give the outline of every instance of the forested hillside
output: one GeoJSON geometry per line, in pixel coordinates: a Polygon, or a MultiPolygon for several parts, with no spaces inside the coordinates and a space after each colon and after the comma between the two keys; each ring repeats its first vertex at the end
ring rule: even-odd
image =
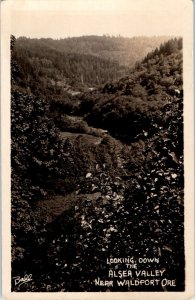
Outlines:
{"type": "Polygon", "coordinates": [[[128,72],[128,68],[124,66],[120,66],[118,62],[104,59],[91,55],[75,53],[62,53],[56,50],[51,49],[47,46],[30,48],[24,48],[18,49],[18,59],[20,59],[25,72],[32,73],[29,78],[26,79],[27,84],[34,79],[39,80],[41,85],[45,87],[50,86],[58,87],[66,89],[69,85],[78,87],[83,86],[96,86],[103,83],[108,80],[115,80],[128,72]]]}
{"type": "MultiPolygon", "coordinates": [[[[109,95],[107,101],[103,100],[98,102],[91,100],[90,111],[86,118],[89,123],[96,126],[102,126],[117,136],[123,136],[127,142],[133,140],[143,138],[143,130],[147,136],[151,136],[158,131],[160,126],[165,127],[169,124],[168,120],[172,116],[168,116],[164,113],[167,108],[171,109],[183,95],[182,62],[182,39],[170,41],[159,49],[149,54],[136,68],[132,70],[131,75],[116,82],[106,84],[102,90],[103,93],[109,95]]],[[[183,135],[180,127],[178,130],[178,137],[183,135]]],[[[172,115],[175,110],[173,108],[172,115]]],[[[179,105],[182,105],[181,100],[179,105]]]]}
{"type": "Polygon", "coordinates": [[[99,57],[107,60],[117,61],[121,65],[125,65],[131,67],[138,61],[145,57],[148,53],[154,50],[166,41],[172,38],[167,36],[149,37],[141,37],[125,38],[120,36],[116,37],[106,36],[86,36],[76,37],[54,40],[50,38],[46,39],[36,39],[18,38],[18,46],[28,49],[38,48],[47,47],[50,49],[59,51],[62,53],[73,53],[91,55],[99,57]]]}
{"type": "MultiPolygon", "coordinates": [[[[172,39],[146,55],[120,79],[108,77],[102,85],[97,85],[97,89],[88,91],[80,89],[77,95],[68,94],[66,90],[52,88],[46,84],[53,75],[53,63],[57,64],[55,78],[64,70],[60,81],[66,73],[69,77],[68,64],[75,63],[82,64],[90,78],[89,65],[81,58],[91,56],[99,62],[108,63],[107,57],[99,58],[94,56],[93,45],[99,54],[110,41],[110,48],[106,51],[111,52],[114,39],[125,41],[121,38],[112,38],[104,37],[105,43],[98,43],[99,37],[85,38],[95,43],[90,43],[89,53],[83,54],[87,44],[82,44],[84,37],[56,41],[45,39],[38,40],[20,39],[16,40],[12,36],[12,60],[11,64],[12,84],[11,120],[12,140],[12,277],[32,274],[30,282],[19,285],[12,281],[12,291],[56,292],[93,291],[103,292],[118,291],[181,291],[185,290],[184,227],[184,188],[183,165],[183,84],[182,39],[172,39]],[[114,265],[107,263],[110,259],[131,257],[133,262],[137,266],[128,277],[124,275],[128,271],[125,264],[119,263],[114,265]],[[155,270],[159,274],[154,284],[147,284],[151,279],[149,274],[155,270]],[[65,46],[67,53],[74,42],[77,53],[69,55],[63,53],[65,46]],[[140,257],[149,261],[146,265],[140,257]],[[66,56],[65,65],[61,63],[66,56]],[[47,70],[51,67],[50,76],[47,70]],[[125,281],[119,285],[120,279],[125,281]],[[143,270],[148,273],[138,273],[143,270]],[[111,275],[114,270],[115,276],[111,275]]],[[[114,65],[109,59],[110,66],[120,72],[119,62],[114,65]]],[[[77,77],[74,83],[70,86],[74,91],[77,84],[77,77]]]]}
{"type": "Polygon", "coordinates": [[[139,60],[143,58],[149,51],[153,50],[166,40],[168,40],[168,37],[161,37],[145,38],[147,37],[134,38],[112,37],[104,36],[100,37],[96,36],[82,36],[84,37],[62,39],[58,40],[48,39],[35,39],[19,38],[17,41],[17,54],[25,73],[29,73],[29,77],[25,80],[27,84],[34,79],[39,79],[40,83],[45,88],[49,85],[58,88],[58,92],[62,87],[66,88],[70,85],[79,87],[83,86],[93,87],[108,81],[116,80],[128,74],[131,67],[139,60]]]}

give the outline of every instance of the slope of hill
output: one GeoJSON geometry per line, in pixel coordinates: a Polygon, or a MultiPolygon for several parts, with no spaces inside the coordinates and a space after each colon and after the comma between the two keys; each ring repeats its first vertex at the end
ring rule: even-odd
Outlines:
{"type": "Polygon", "coordinates": [[[148,136],[153,135],[160,126],[166,126],[167,119],[163,112],[168,106],[171,108],[178,99],[182,99],[183,95],[182,63],[181,40],[171,40],[175,46],[168,52],[161,49],[149,55],[151,57],[146,59],[134,69],[129,76],[118,81],[106,84],[102,90],[104,96],[99,97],[100,101],[93,101],[92,97],[84,99],[82,103],[82,107],[90,106],[90,110],[86,116],[86,120],[93,126],[102,127],[108,130],[117,136],[126,136],[126,142],[130,142],[135,139],[140,139],[140,133],[143,138],[143,131],[147,131],[148,136]]]}
{"type": "Polygon", "coordinates": [[[158,47],[163,43],[171,38],[170,36],[146,37],[140,37],[126,38],[119,36],[120,37],[100,36],[83,36],[81,37],[75,37],[56,40],[50,39],[36,39],[18,38],[18,45],[26,49],[35,49],[47,47],[51,50],[51,49],[56,50],[63,53],[75,53],[80,54],[91,55],[99,57],[108,60],[117,61],[121,65],[125,65],[132,68],[136,61],[139,61],[144,58],[146,54],[158,47]]]}
{"type": "Polygon", "coordinates": [[[23,83],[29,84],[29,80],[35,80],[40,82],[44,87],[51,86],[58,88],[61,91],[70,86],[76,87],[83,86],[96,86],[102,84],[108,80],[115,80],[130,72],[126,66],[120,66],[118,62],[88,54],[74,53],[63,53],[46,46],[36,45],[31,47],[30,45],[21,47],[17,39],[17,51],[18,59],[24,70],[30,76],[23,83]]]}
{"type": "Polygon", "coordinates": [[[149,51],[153,50],[169,38],[167,37],[139,37],[133,38],[113,37],[101,36],[103,37],[93,36],[84,36],[77,38],[70,38],[57,40],[49,39],[38,39],[18,38],[16,43],[18,59],[24,70],[28,75],[27,79],[23,79],[23,83],[28,85],[31,80],[39,81],[45,88],[49,87],[54,93],[55,91],[62,92],[70,86],[79,87],[94,87],[103,84],[107,81],[117,80],[122,77],[129,74],[129,68],[133,66],[137,61],[142,59],[149,51]]]}

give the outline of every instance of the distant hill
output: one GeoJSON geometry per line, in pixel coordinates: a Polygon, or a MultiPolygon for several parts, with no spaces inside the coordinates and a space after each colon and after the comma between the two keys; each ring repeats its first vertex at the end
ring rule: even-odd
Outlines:
{"type": "Polygon", "coordinates": [[[75,53],[80,54],[91,55],[99,57],[103,59],[107,59],[117,61],[120,65],[124,65],[130,67],[134,65],[136,61],[140,61],[142,59],[150,52],[173,37],[169,37],[171,36],[145,37],[146,36],[127,38],[123,37],[97,36],[88,36],[74,37],[62,39],[55,40],[50,38],[32,39],[27,38],[23,37],[17,39],[18,47],[24,47],[29,50],[45,47],[64,53],[75,53]]]}
{"type": "Polygon", "coordinates": [[[129,73],[129,67],[120,65],[118,61],[116,61],[87,53],[81,53],[74,51],[74,47],[71,52],[60,51],[56,49],[59,47],[51,47],[50,43],[44,42],[41,40],[18,39],[16,43],[17,55],[17,59],[22,67],[25,74],[29,74],[23,80],[23,84],[29,85],[34,81],[38,82],[45,88],[51,86],[55,89],[66,89],[70,86],[75,87],[84,87],[88,86],[91,87],[104,84],[106,81],[119,79],[129,73]]]}
{"type": "Polygon", "coordinates": [[[29,82],[36,80],[45,88],[51,85],[53,90],[59,90],[64,87],[72,86],[77,87],[91,87],[101,85],[108,81],[118,80],[130,73],[130,68],[134,66],[136,62],[141,60],[145,57],[147,53],[153,50],[170,38],[165,36],[159,37],[137,37],[131,38],[100,36],[83,36],[81,37],[69,38],[57,40],[41,38],[42,39],[31,39],[23,37],[17,39],[16,45],[18,60],[24,71],[28,75],[23,80],[23,84],[29,85],[29,82]]]}

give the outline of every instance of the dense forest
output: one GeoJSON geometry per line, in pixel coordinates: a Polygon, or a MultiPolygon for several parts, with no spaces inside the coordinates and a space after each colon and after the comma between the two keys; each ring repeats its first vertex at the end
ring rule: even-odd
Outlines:
{"type": "Polygon", "coordinates": [[[147,55],[147,54],[155,49],[165,42],[171,39],[173,37],[163,36],[145,37],[141,37],[125,38],[121,36],[116,37],[114,36],[105,35],[103,36],[88,36],[74,37],[62,39],[54,40],[50,38],[33,39],[29,39],[24,37],[18,38],[18,46],[29,50],[36,49],[40,51],[42,47],[46,47],[51,50],[57,50],[57,51],[65,54],[70,53],[92,55],[106,60],[117,61],[121,65],[129,66],[130,67],[134,66],[135,62],[139,61],[147,55]]]}
{"type": "Polygon", "coordinates": [[[26,79],[27,85],[34,79],[39,78],[41,84],[45,88],[51,85],[59,91],[70,86],[85,87],[83,86],[92,87],[97,86],[108,81],[116,80],[128,74],[131,67],[139,60],[143,58],[148,52],[153,50],[169,38],[168,37],[136,38],[131,38],[100,36],[82,36],[84,37],[62,39],[58,40],[48,39],[37,39],[19,38],[16,45],[18,58],[24,70],[31,77],[26,79]]]}
{"type": "Polygon", "coordinates": [[[38,40],[23,38],[16,39],[11,36],[11,139],[12,181],[12,291],[50,292],[95,291],[181,291],[185,290],[184,229],[183,123],[183,73],[182,38],[153,38],[91,37],[71,38],[59,40],[45,39],[38,40]],[[140,258],[151,259],[147,264],[139,262],[137,272],[145,269],[148,273],[158,269],[163,275],[156,284],[133,284],[132,282],[151,279],[141,277],[133,270],[128,284],[118,285],[119,272],[127,272],[124,264],[111,265],[106,261],[112,258],[126,258],[131,256],[135,264],[140,258]],[[30,281],[23,284],[16,284],[15,278],[27,276],[31,274],[30,281]],[[117,274],[114,279],[110,274],[110,270],[117,274]],[[175,283],[171,285],[161,283],[167,281],[175,283]],[[113,283],[109,286],[104,283],[108,280],[113,283]]]}

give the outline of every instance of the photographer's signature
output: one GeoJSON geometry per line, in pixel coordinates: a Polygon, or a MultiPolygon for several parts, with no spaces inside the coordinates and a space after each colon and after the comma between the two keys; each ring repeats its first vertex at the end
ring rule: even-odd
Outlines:
{"type": "Polygon", "coordinates": [[[32,281],[32,274],[27,275],[27,273],[24,277],[20,277],[20,276],[13,277],[15,285],[16,287],[16,285],[21,286],[21,285],[26,283],[32,281]]]}

